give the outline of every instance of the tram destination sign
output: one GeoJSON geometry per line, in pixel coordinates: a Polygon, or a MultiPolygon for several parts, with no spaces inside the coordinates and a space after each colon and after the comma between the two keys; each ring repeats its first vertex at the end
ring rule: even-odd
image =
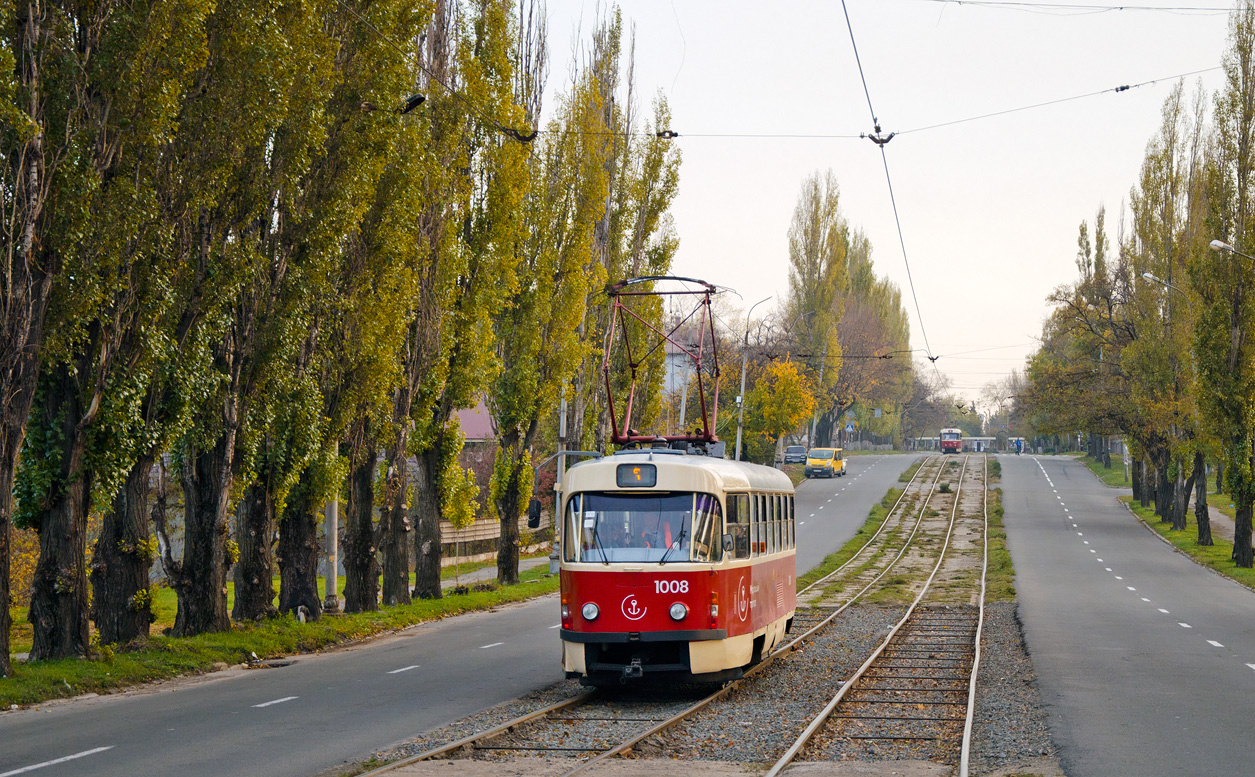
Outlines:
{"type": "Polygon", "coordinates": [[[618,465],[616,472],[616,483],[619,488],[651,488],[655,486],[657,477],[656,465],[648,463],[626,463],[618,465]]]}

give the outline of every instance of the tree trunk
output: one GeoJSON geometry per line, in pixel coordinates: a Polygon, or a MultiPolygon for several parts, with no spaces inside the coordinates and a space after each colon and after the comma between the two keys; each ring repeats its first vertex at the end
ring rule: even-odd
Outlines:
{"type": "Polygon", "coordinates": [[[345,613],[372,611],[378,610],[380,568],[377,557],[374,516],[374,482],[376,467],[376,453],[369,427],[369,419],[363,418],[358,421],[354,436],[349,476],[349,499],[346,511],[342,552],[345,570],[345,613]]]}
{"type": "Polygon", "coordinates": [[[1215,493],[1219,495],[1224,493],[1224,463],[1222,458],[1216,462],[1216,489],[1215,493]]]}
{"type": "Polygon", "coordinates": [[[406,457],[406,435],[398,433],[398,440],[389,448],[387,466],[387,489],[381,521],[381,549],[383,557],[383,601],[384,605],[407,604],[411,601],[409,583],[410,560],[409,541],[410,524],[407,514],[405,497],[408,489],[408,467],[406,457]]]}
{"type": "Polygon", "coordinates": [[[1252,568],[1254,560],[1252,549],[1252,507],[1250,503],[1237,505],[1235,516],[1235,529],[1233,551],[1233,557],[1238,567],[1245,568],[1252,568]]]}
{"type": "Polygon", "coordinates": [[[180,565],[181,579],[171,581],[178,598],[178,609],[172,635],[182,637],[229,629],[226,582],[231,563],[227,551],[229,528],[227,508],[232,484],[231,461],[235,435],[233,430],[224,433],[212,448],[203,451],[190,442],[185,450],[182,482],[184,495],[185,537],[183,557],[180,565]]]}
{"type": "Polygon", "coordinates": [[[239,559],[234,568],[235,598],[231,616],[237,622],[257,621],[275,615],[273,578],[274,572],[274,538],[276,526],[275,506],[263,480],[258,480],[247,489],[237,511],[235,539],[239,549],[239,559]]]}
{"type": "Polygon", "coordinates": [[[104,518],[100,535],[94,547],[91,576],[92,590],[92,617],[101,642],[107,644],[123,644],[149,633],[149,628],[155,617],[152,613],[149,574],[153,559],[148,521],[148,504],[150,477],[156,456],[151,453],[141,458],[132,468],[104,518]]]}
{"type": "Polygon", "coordinates": [[[1166,522],[1171,520],[1171,511],[1173,484],[1168,472],[1169,467],[1167,463],[1156,465],[1156,502],[1155,511],[1162,521],[1166,522]]]}
{"type": "Polygon", "coordinates": [[[1195,502],[1195,513],[1198,531],[1198,546],[1210,546],[1214,545],[1211,533],[1209,510],[1207,499],[1207,490],[1206,465],[1205,458],[1201,452],[1195,452],[1195,464],[1196,484],[1197,492],[1195,502]]]}
{"type": "Polygon", "coordinates": [[[14,9],[13,51],[19,84],[16,92],[25,96],[24,106],[36,129],[15,153],[6,153],[3,162],[9,168],[7,178],[12,187],[5,200],[9,207],[6,217],[10,239],[3,248],[5,261],[0,264],[0,282],[5,290],[0,322],[0,677],[10,676],[10,566],[13,489],[20,453],[40,371],[40,356],[45,316],[57,263],[48,257],[38,257],[37,229],[50,187],[45,179],[44,119],[41,62],[45,43],[41,28],[48,15],[57,12],[51,4],[17,3],[14,9]]]}
{"type": "Polygon", "coordinates": [[[86,572],[87,519],[90,507],[92,473],[85,468],[85,440],[80,428],[83,411],[73,374],[67,366],[60,366],[49,380],[45,404],[46,421],[60,437],[60,467],[53,477],[49,505],[39,518],[40,555],[34,572],[29,618],[33,631],[32,660],[86,656],[89,648],[89,599],[86,572]]]}
{"type": "Polygon", "coordinates": [[[320,553],[318,538],[318,518],[317,504],[302,494],[302,498],[296,498],[289,501],[279,525],[278,564],[281,578],[279,612],[296,612],[304,606],[306,620],[316,620],[321,616],[322,606],[317,581],[317,572],[320,553]]]}
{"type": "Polygon", "coordinates": [[[510,473],[504,485],[499,488],[499,496],[496,502],[500,523],[497,559],[498,583],[504,585],[518,584],[519,544],[518,518],[520,514],[521,485],[520,478],[525,468],[522,461],[525,449],[517,437],[507,436],[500,439],[497,456],[506,458],[510,473]]]}
{"type": "Polygon", "coordinates": [[[415,559],[415,585],[412,593],[414,597],[426,599],[442,598],[441,573],[442,541],[440,523],[442,515],[437,480],[441,460],[439,449],[434,446],[416,456],[415,487],[412,508],[412,524],[417,528],[414,535],[415,559]]]}
{"type": "MultiPolygon", "coordinates": [[[[1177,490],[1175,503],[1179,508],[1174,506],[1173,529],[1179,531],[1185,531],[1187,523],[1188,504],[1195,485],[1196,478],[1200,475],[1196,460],[1194,468],[1182,486],[1180,473],[1178,476],[1177,490]]],[[[1185,469],[1182,465],[1180,472],[1185,469]]]]}
{"type": "Polygon", "coordinates": [[[1149,506],[1153,497],[1154,489],[1153,473],[1148,466],[1146,458],[1143,455],[1137,465],[1141,472],[1142,491],[1140,501],[1141,506],[1145,508],[1149,506]]]}
{"type": "Polygon", "coordinates": [[[1133,461],[1130,468],[1132,492],[1133,499],[1140,504],[1144,504],[1143,493],[1143,484],[1141,474],[1141,468],[1138,461],[1133,461]]]}

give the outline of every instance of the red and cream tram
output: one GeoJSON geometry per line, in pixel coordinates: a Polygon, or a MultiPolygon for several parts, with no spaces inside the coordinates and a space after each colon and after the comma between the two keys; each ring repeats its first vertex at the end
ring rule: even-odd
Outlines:
{"type": "Polygon", "coordinates": [[[940,449],[942,453],[960,453],[962,449],[962,430],[957,428],[947,428],[940,430],[940,449]]]}
{"type": "Polygon", "coordinates": [[[587,685],[615,684],[633,678],[683,677],[705,682],[736,678],[784,639],[794,613],[796,597],[794,494],[790,478],[774,468],[658,448],[626,451],[573,465],[564,478],[560,529],[561,635],[565,673],[587,685]]]}

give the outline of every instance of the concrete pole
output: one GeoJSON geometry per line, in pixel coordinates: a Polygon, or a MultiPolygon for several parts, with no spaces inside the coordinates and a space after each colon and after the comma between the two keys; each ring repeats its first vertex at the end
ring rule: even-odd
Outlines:
{"type": "Polygon", "coordinates": [[[772,298],[770,296],[752,305],[747,314],[746,326],[743,344],[743,355],[740,388],[740,393],[738,397],[738,407],[739,405],[736,445],[734,460],[741,460],[741,449],[745,394],[746,375],[748,352],[748,334],[750,323],[750,315],[755,307],[772,298]]]}
{"type": "Polygon", "coordinates": [[[338,497],[334,497],[325,505],[325,526],[328,548],[327,558],[328,566],[325,578],[325,598],[323,606],[324,612],[332,613],[340,612],[340,601],[338,595],[338,497]]]}
{"type": "MultiPolygon", "coordinates": [[[[815,447],[814,439],[817,427],[818,407],[818,401],[817,401],[807,442],[809,447],[815,447]]],[[[823,387],[823,377],[826,364],[827,350],[827,332],[826,332],[820,371],[819,374],[819,389],[822,393],[823,387]]]]}
{"type": "Polygon", "coordinates": [[[684,433],[686,422],[686,406],[689,381],[687,371],[687,365],[683,370],[683,379],[682,394],[680,408],[680,418],[678,428],[680,434],[684,433]]]}

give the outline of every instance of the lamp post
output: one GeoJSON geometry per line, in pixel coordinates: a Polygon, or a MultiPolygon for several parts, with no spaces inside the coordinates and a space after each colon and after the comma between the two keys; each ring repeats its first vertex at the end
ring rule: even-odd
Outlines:
{"type": "MultiPolygon", "coordinates": [[[[824,343],[819,374],[818,387],[819,391],[823,392],[823,376],[826,363],[828,348],[828,336],[835,325],[835,322],[828,326],[823,336],[824,343]]],[[[808,441],[808,447],[813,447],[817,425],[818,411],[818,400],[813,415],[808,441]]]]}
{"type": "MultiPolygon", "coordinates": [[[[1179,293],[1185,298],[1190,315],[1191,321],[1193,320],[1192,311],[1192,303],[1189,296],[1185,291],[1174,285],[1156,276],[1149,272],[1143,272],[1142,277],[1147,280],[1163,286],[1168,289],[1179,293]]],[[[1213,246],[1220,241],[1212,241],[1213,246]]]]}
{"type": "Polygon", "coordinates": [[[1255,262],[1255,256],[1248,254],[1237,249],[1232,245],[1217,239],[1213,239],[1209,244],[1210,249],[1214,251],[1221,251],[1238,255],[1255,262]]]}
{"type": "Polygon", "coordinates": [[[748,335],[752,312],[755,307],[771,299],[771,295],[751,306],[747,314],[745,333],[743,343],[743,354],[740,387],[740,393],[737,398],[738,410],[737,436],[735,449],[734,460],[740,461],[741,452],[745,391],[748,350],[748,335]]]}

